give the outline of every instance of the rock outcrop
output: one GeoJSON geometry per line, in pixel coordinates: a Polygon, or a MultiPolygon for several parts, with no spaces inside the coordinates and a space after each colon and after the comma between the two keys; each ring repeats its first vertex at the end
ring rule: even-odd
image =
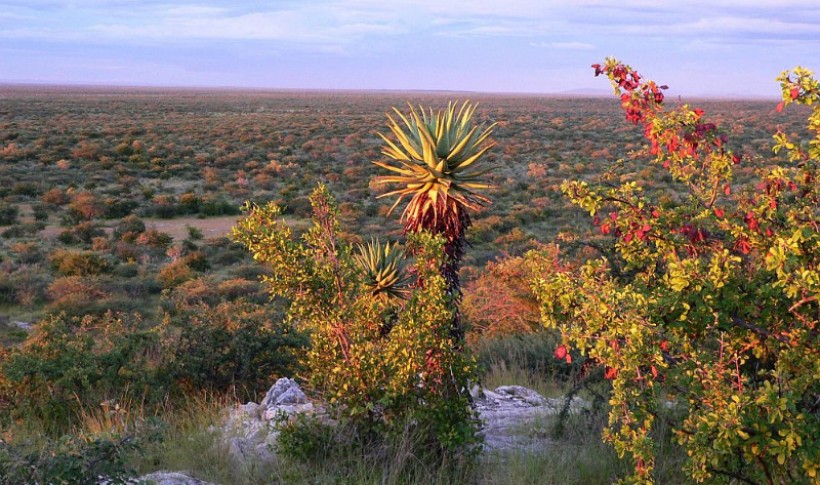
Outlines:
{"type": "Polygon", "coordinates": [[[175,472],[156,472],[139,478],[140,483],[151,483],[155,485],[214,485],[214,484],[193,478],[188,476],[183,473],[175,472]]]}
{"type": "MultiPolygon", "coordinates": [[[[546,417],[560,412],[566,402],[565,398],[552,399],[543,397],[535,391],[521,386],[500,386],[493,391],[478,389],[473,392],[475,406],[483,425],[483,433],[485,450],[498,451],[513,449],[533,449],[549,445],[549,440],[544,433],[537,433],[538,426],[532,426],[546,417]]],[[[576,397],[570,401],[570,412],[576,412],[590,405],[583,400],[576,397]]]]}
{"type": "MultiPolygon", "coordinates": [[[[126,480],[124,483],[131,485],[217,485],[212,483],[193,478],[187,475],[186,472],[176,472],[158,471],[136,478],[126,480]]],[[[96,485],[112,485],[112,480],[105,478],[101,478],[96,485]]],[[[123,483],[121,480],[115,483],[123,483]]]]}
{"type": "Polygon", "coordinates": [[[288,378],[280,378],[268,392],[260,404],[251,402],[236,407],[230,410],[222,428],[222,432],[231,455],[237,460],[258,459],[266,460],[272,458],[272,451],[278,436],[277,423],[291,416],[303,413],[322,414],[324,410],[310,402],[296,382],[288,378]]]}
{"type": "MultiPolygon", "coordinates": [[[[484,448],[487,452],[538,448],[551,445],[545,433],[538,433],[538,421],[545,417],[559,413],[566,402],[565,398],[547,398],[524,386],[499,386],[494,390],[475,388],[472,393],[476,409],[483,425],[484,448]]],[[[277,423],[301,413],[325,416],[324,408],[309,401],[296,382],[288,378],[281,378],[274,385],[259,404],[251,402],[228,410],[223,426],[219,429],[232,457],[241,462],[253,460],[269,460],[273,458],[274,447],[278,436],[277,423]]],[[[140,480],[150,480],[159,485],[211,485],[179,473],[160,472],[143,477],[140,480]]],[[[577,412],[589,406],[584,400],[576,397],[570,401],[570,412],[577,412]]]]}

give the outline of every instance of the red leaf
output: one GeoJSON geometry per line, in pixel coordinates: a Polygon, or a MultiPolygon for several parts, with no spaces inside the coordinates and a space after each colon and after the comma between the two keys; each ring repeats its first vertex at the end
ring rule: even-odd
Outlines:
{"type": "Polygon", "coordinates": [[[566,346],[562,345],[558,346],[560,347],[557,347],[554,353],[555,358],[561,360],[559,359],[564,359],[567,355],[567,350],[566,346]]]}
{"type": "Polygon", "coordinates": [[[744,254],[749,254],[750,250],[751,252],[751,247],[749,243],[745,239],[741,239],[736,242],[735,247],[738,250],[744,254]]]}
{"type": "Polygon", "coordinates": [[[717,217],[722,218],[726,215],[725,214],[723,210],[719,208],[715,208],[714,212],[717,217]]]}
{"type": "Polygon", "coordinates": [[[784,108],[784,104],[785,103],[781,102],[777,104],[776,108],[777,112],[782,112],[783,108],[784,108]]]}
{"type": "Polygon", "coordinates": [[[790,92],[791,99],[797,99],[799,96],[799,89],[795,87],[796,88],[792,88],[790,92]]]}
{"type": "Polygon", "coordinates": [[[723,190],[725,195],[730,195],[731,193],[731,188],[729,184],[725,184],[723,190]]]}

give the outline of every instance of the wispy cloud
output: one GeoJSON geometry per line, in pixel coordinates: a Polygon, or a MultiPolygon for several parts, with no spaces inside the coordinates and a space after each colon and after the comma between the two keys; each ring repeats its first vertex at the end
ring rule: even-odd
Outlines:
{"type": "Polygon", "coordinates": [[[694,21],[661,26],[633,25],[625,25],[612,27],[614,32],[634,34],[664,35],[696,38],[705,34],[711,37],[728,38],[739,36],[754,36],[758,39],[792,37],[800,35],[818,36],[815,38],[820,42],[820,24],[792,21],[788,22],[775,19],[754,18],[719,16],[720,17],[701,18],[694,21]]]}
{"type": "MultiPolygon", "coordinates": [[[[762,62],[776,63],[776,73],[796,62],[820,69],[820,5],[802,0],[691,0],[684,2],[649,0],[413,0],[231,0],[0,0],[0,81],[41,69],[45,76],[58,76],[53,59],[66,59],[60,69],[82,80],[84,75],[106,78],[112,59],[122,59],[122,77],[166,76],[178,82],[202,79],[230,83],[233,78],[254,80],[336,86],[345,75],[354,88],[363,80],[376,85],[422,88],[487,89],[495,84],[509,83],[496,89],[537,91],[546,85],[557,88],[573,83],[572,76],[586,76],[586,66],[575,73],[580,59],[607,47],[607,54],[623,55],[628,63],[649,62],[657,72],[666,75],[684,67],[692,83],[713,72],[718,81],[744,71],[739,85],[762,79],[771,84],[771,73],[762,73],[762,62]],[[75,69],[71,66],[92,66],[99,61],[99,69],[75,69]],[[13,54],[24,48],[41,56],[13,54]],[[152,63],[157,68],[132,69],[152,63]],[[34,59],[52,59],[37,66],[34,59]],[[549,65],[555,72],[538,70],[549,65]]],[[[583,58],[583,66],[595,61],[583,58]]]]}
{"type": "Polygon", "coordinates": [[[533,42],[529,44],[534,47],[543,48],[553,49],[572,50],[590,50],[595,48],[595,46],[591,44],[582,42],[533,42]]]}
{"type": "MultiPolygon", "coordinates": [[[[0,0],[0,20],[27,17],[26,25],[8,26],[2,37],[52,38],[69,33],[94,39],[106,37],[121,41],[207,39],[281,40],[294,42],[323,44],[330,42],[345,44],[365,39],[409,33],[458,37],[568,35],[580,31],[590,36],[609,34],[658,35],[695,39],[704,34],[721,38],[752,35],[770,38],[800,35],[820,37],[820,11],[806,7],[805,1],[781,0],[693,0],[685,5],[649,0],[577,0],[571,7],[559,0],[473,0],[469,2],[450,0],[326,0],[306,2],[289,1],[265,3],[238,1],[227,4],[223,2],[174,3],[130,0],[76,0],[72,2],[0,0]],[[24,15],[36,11],[38,15],[24,15]]],[[[580,44],[554,42],[551,48],[584,49],[580,44]]],[[[577,43],[591,45],[589,40],[577,43]]]]}

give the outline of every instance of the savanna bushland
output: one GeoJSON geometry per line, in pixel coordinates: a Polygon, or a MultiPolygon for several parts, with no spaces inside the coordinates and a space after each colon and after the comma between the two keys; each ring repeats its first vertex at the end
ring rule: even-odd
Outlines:
{"type": "Polygon", "coordinates": [[[0,430],[0,470],[7,483],[89,483],[102,474],[117,479],[174,466],[220,483],[434,483],[603,483],[621,479],[634,483],[817,483],[819,461],[818,254],[818,85],[801,69],[780,76],[784,101],[688,100],[665,98],[663,87],[611,58],[593,72],[608,77],[620,97],[614,99],[435,93],[293,92],[21,87],[0,87],[0,430]],[[279,376],[299,376],[313,396],[337,405],[343,433],[311,420],[290,423],[279,462],[241,468],[226,460],[210,427],[227,405],[258,399],[279,376]],[[586,412],[533,425],[555,442],[549,449],[482,457],[466,387],[521,383],[549,395],[579,395],[594,403],[586,412]]]}

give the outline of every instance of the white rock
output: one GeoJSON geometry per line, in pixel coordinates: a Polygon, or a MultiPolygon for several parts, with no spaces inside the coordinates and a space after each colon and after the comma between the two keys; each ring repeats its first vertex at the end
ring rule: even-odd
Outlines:
{"type": "Polygon", "coordinates": [[[533,406],[541,406],[547,404],[548,400],[535,391],[522,386],[509,385],[511,386],[500,386],[496,388],[495,393],[509,396],[513,398],[524,402],[533,406]]]}
{"type": "Polygon", "coordinates": [[[239,461],[272,459],[278,436],[277,426],[281,421],[286,420],[297,414],[306,413],[323,416],[324,411],[321,406],[316,407],[310,402],[294,380],[282,377],[270,389],[260,404],[250,403],[234,407],[229,411],[222,427],[223,440],[232,456],[239,461]]]}
{"type": "Polygon", "coordinates": [[[277,405],[269,407],[262,413],[262,419],[269,421],[278,421],[283,417],[287,417],[303,413],[312,413],[315,409],[312,403],[307,402],[307,403],[295,405],[277,405]]]}
{"type": "Polygon", "coordinates": [[[284,405],[304,404],[308,402],[307,398],[301,389],[295,381],[289,378],[283,377],[278,380],[268,392],[260,404],[261,406],[269,408],[273,406],[284,405]]]}
{"type": "Polygon", "coordinates": [[[156,472],[143,476],[138,480],[157,485],[214,485],[214,484],[193,478],[178,472],[156,472]]]}
{"type": "Polygon", "coordinates": [[[32,328],[32,324],[28,322],[18,321],[12,321],[11,324],[25,330],[31,330],[32,328]]]}
{"type": "MultiPolygon", "coordinates": [[[[546,446],[550,444],[544,433],[539,433],[535,426],[539,419],[559,413],[565,402],[564,398],[553,399],[545,398],[533,390],[520,386],[501,386],[492,391],[485,389],[475,394],[483,397],[474,400],[477,411],[482,422],[482,432],[485,442],[485,448],[489,450],[502,450],[527,448],[532,449],[546,446]]],[[[576,396],[570,403],[570,411],[575,412],[590,405],[576,396]]]]}
{"type": "MultiPolygon", "coordinates": [[[[485,448],[489,450],[501,450],[544,447],[550,445],[547,433],[539,432],[536,424],[545,417],[559,413],[566,403],[566,398],[547,398],[526,387],[509,385],[490,390],[479,388],[471,389],[476,410],[482,423],[482,431],[485,441],[485,448]]],[[[224,441],[232,456],[239,461],[272,459],[278,436],[277,424],[305,412],[327,420],[323,406],[309,402],[295,381],[283,377],[273,385],[260,404],[249,403],[235,407],[229,411],[222,428],[224,441]]],[[[570,402],[569,411],[575,412],[589,407],[589,403],[575,396],[570,402]]]]}

